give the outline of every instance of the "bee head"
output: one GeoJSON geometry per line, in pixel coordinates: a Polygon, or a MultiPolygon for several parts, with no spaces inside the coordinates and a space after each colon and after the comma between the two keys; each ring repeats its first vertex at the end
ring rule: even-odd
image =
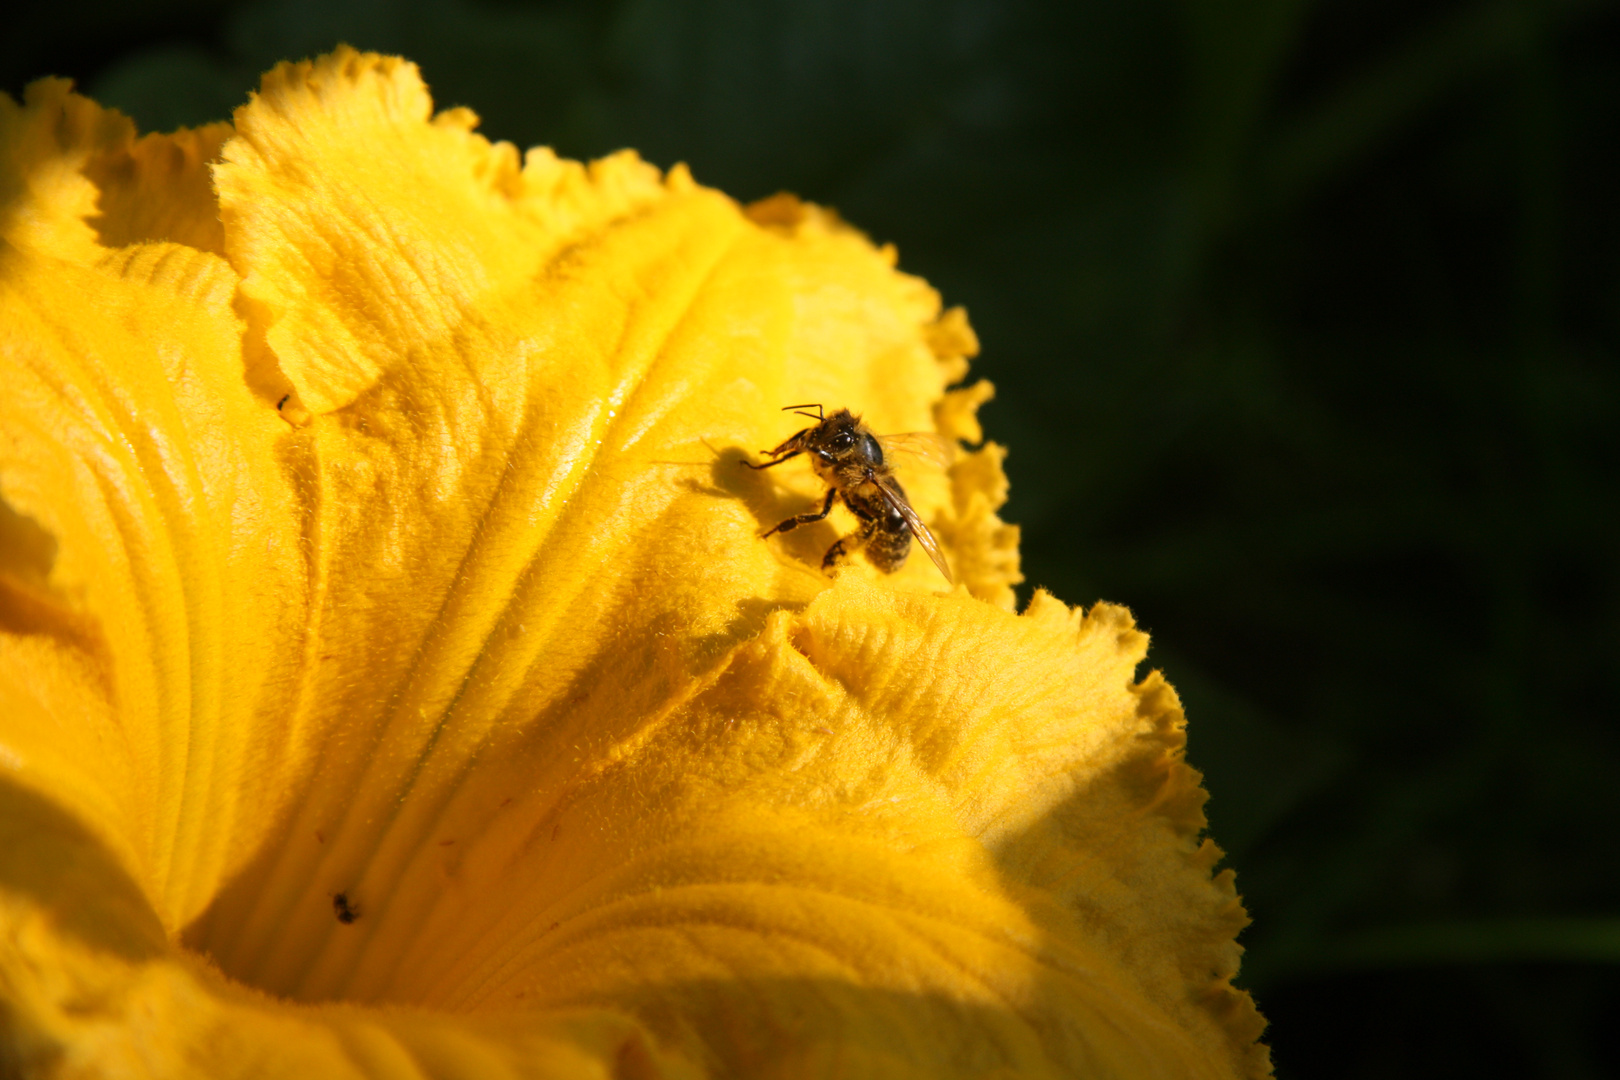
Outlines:
{"type": "Polygon", "coordinates": [[[857,471],[850,473],[846,480],[851,479],[870,469],[884,466],[883,453],[876,439],[857,416],[845,409],[826,417],[821,424],[805,433],[803,447],[815,458],[819,468],[857,471]]]}
{"type": "Polygon", "coordinates": [[[809,431],[806,439],[807,449],[822,461],[830,463],[846,456],[857,446],[859,435],[859,419],[846,409],[832,414],[816,427],[809,431]]]}

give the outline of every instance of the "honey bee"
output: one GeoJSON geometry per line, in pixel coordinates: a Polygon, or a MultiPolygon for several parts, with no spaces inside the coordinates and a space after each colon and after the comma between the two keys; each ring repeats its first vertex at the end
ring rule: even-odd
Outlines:
{"type": "Polygon", "coordinates": [[[950,584],[951,571],[935,538],[919,517],[893,473],[892,455],[899,450],[943,462],[949,445],[929,432],[879,438],[846,408],[826,416],[820,404],[786,406],[784,410],[816,420],[818,424],[803,429],[765,453],[773,459],[762,464],[742,463],[757,471],[775,466],[802,454],[809,454],[814,473],[829,487],[820,511],[792,516],[765,533],[765,537],[825,519],[840,498],[861,523],[857,533],[834,542],[823,559],[823,569],[829,569],[854,548],[863,547],[869,561],[887,574],[898,570],[907,559],[914,536],[950,584]],[[801,411],[814,407],[816,414],[801,411]]]}

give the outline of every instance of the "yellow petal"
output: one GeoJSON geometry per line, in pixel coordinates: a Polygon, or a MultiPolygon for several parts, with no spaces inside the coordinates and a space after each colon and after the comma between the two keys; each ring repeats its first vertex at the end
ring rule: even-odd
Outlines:
{"type": "Polygon", "coordinates": [[[400,962],[426,993],[456,1009],[525,1002],[573,1006],[633,1003],[660,1039],[699,1059],[716,1055],[750,1073],[775,1052],[864,1074],[942,1075],[999,1066],[1024,1075],[1217,1076],[1265,1070],[1253,1007],[1226,982],[1238,964],[1232,936],[1245,921],[1226,876],[1212,884],[1197,775],[1180,761],[1182,719],[1172,691],[1157,677],[1130,685],[1147,643],[1122,609],[1101,606],[1083,620],[1042,593],[1022,619],[965,598],[919,598],[846,578],[799,614],[779,613],[704,689],[610,767],[580,784],[526,838],[545,853],[506,881],[519,894],[555,897],[541,912],[500,889],[479,891],[491,914],[472,928],[445,920],[427,936],[438,943],[400,962]],[[425,972],[442,950],[456,956],[454,968],[425,972]]]}
{"type": "Polygon", "coordinates": [[[1233,1076],[1265,1072],[1253,1005],[1229,987],[1243,914],[1202,830],[1197,775],[1181,763],[1180,709],[1158,676],[1131,685],[1146,642],[1119,608],[1079,618],[1045,596],[1013,616],[1017,531],[995,516],[1006,495],[998,446],[901,477],[966,587],[953,594],[920,553],[891,577],[856,559],[829,578],[820,557],[849,517],[760,539],[825,490],[795,461],[762,473],[741,466],[803,424],[779,407],[809,401],[858,409],[878,432],[932,431],[975,440],[982,389],[947,390],[978,346],[963,317],[832,214],[782,196],[748,208],[625,153],[587,167],[481,139],[465,109],[436,115],[413,65],[349,51],[273,71],[231,127],[145,139],[56,83],[1,109],[0,355],[12,393],[0,400],[0,796],[16,804],[0,885],[0,991],[18,1021],[25,1065],[206,1075],[516,1075],[829,1073],[1233,1076]],[[217,215],[199,180],[216,150],[217,215]]]}
{"type": "Polygon", "coordinates": [[[239,322],[231,310],[234,277],[220,258],[170,243],[121,249],[91,268],[14,248],[0,252],[0,340],[10,392],[0,396],[0,490],[15,515],[53,538],[49,564],[6,580],[8,623],[16,633],[0,656],[0,710],[11,720],[3,739],[20,773],[96,823],[169,926],[205,907],[238,843],[257,844],[267,824],[239,788],[249,764],[266,783],[314,751],[268,718],[284,715],[289,689],[297,683],[308,600],[307,571],[299,543],[294,477],[284,465],[286,428],[242,386],[239,322]]]}
{"type": "Polygon", "coordinates": [[[61,79],[43,79],[29,86],[22,106],[0,94],[0,230],[10,245],[71,261],[91,264],[106,255],[105,249],[145,241],[172,241],[215,253],[221,252],[221,233],[207,165],[231,131],[227,123],[135,140],[133,123],[121,115],[71,93],[71,83],[61,79]]]}

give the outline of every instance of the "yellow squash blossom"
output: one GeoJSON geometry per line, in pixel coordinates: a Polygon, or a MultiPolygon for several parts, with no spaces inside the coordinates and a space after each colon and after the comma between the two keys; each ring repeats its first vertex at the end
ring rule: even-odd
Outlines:
{"type": "Polygon", "coordinates": [[[1006,489],[996,446],[901,475],[956,571],[955,591],[918,552],[892,577],[856,558],[828,576],[819,559],[847,517],[763,539],[760,533],[821,496],[809,467],[742,468],[803,423],[779,408],[804,401],[857,408],[875,429],[977,441],[981,386],[954,390],[976,345],[963,316],[832,215],[783,196],[749,207],[623,153],[586,166],[484,140],[463,108],[436,114],[412,64],[350,51],[274,70],[230,124],[136,139],[129,121],[47,80],[0,104],[0,1074],[151,1077],[1256,1076],[1269,1071],[1253,1004],[1231,986],[1244,916],[1205,825],[1174,691],[1156,674],[1135,680],[1147,642],[1120,607],[1073,612],[1043,593],[1015,616],[1016,532],[995,516],[1006,489]]]}

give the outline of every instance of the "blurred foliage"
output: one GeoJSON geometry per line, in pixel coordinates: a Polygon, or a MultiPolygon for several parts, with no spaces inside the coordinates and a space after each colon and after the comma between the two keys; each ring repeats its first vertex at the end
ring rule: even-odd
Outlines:
{"type": "Polygon", "coordinates": [[[1620,654],[1620,143],[1620,10],[1579,0],[740,0],[519,3],[515,0],[89,1],[70,21],[41,4],[12,19],[0,53],[4,89],[56,72],[157,129],[224,116],[275,60],[320,54],[341,40],[419,60],[441,105],[473,105],[490,135],[589,157],[627,144],[746,200],[786,188],[838,208],[970,311],[987,348],[976,370],[1001,388],[987,426],[1013,449],[1011,519],[1023,523],[1028,577],[1073,603],[1110,597],[1134,608],[1192,714],[1191,758],[1207,771],[1213,832],[1232,854],[1253,917],[1245,979],[1267,1013],[1281,1077],[1612,1076],[1620,1060],[1599,1022],[1620,1014],[1620,868],[1607,838],[1620,762],[1615,675],[1620,654]]]}

